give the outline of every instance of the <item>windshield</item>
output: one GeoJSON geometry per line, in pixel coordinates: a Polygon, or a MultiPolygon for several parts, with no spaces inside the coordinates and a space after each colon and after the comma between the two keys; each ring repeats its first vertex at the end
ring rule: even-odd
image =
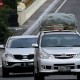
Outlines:
{"type": "Polygon", "coordinates": [[[18,39],[12,39],[10,40],[8,45],[6,46],[9,48],[31,48],[33,43],[36,43],[37,39],[38,38],[20,38],[18,39]]]}
{"type": "Polygon", "coordinates": [[[80,47],[80,36],[76,34],[47,34],[49,35],[45,35],[42,37],[41,46],[44,47],[80,47]]]}

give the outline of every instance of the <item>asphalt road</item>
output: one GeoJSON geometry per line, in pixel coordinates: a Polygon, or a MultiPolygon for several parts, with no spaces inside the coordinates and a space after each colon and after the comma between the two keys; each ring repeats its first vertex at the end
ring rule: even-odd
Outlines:
{"type": "Polygon", "coordinates": [[[80,0],[67,0],[67,1],[62,7],[59,11],[60,12],[66,13],[70,13],[75,14],[76,17],[78,21],[78,29],[77,29],[80,33],[80,0]]]}
{"type": "MultiPolygon", "coordinates": [[[[78,22],[79,22],[80,22],[80,4],[80,0],[67,0],[65,4],[62,6],[58,12],[72,13],[75,14],[78,20],[78,22]]],[[[2,78],[1,69],[0,67],[0,80],[35,80],[33,78],[33,74],[11,74],[10,77],[6,78],[2,78]]],[[[44,79],[49,80],[76,80],[76,75],[55,75],[53,76],[47,77],[44,79]]],[[[59,4],[53,9],[52,10],[51,12],[54,12],[60,5],[64,0],[61,0],[59,4]]],[[[80,31],[80,26],[79,28],[80,25],[80,23],[79,23],[78,23],[79,26],[78,27],[78,31],[80,31]]],[[[45,7],[46,7],[46,6],[45,5],[45,7]]],[[[38,32],[38,31],[37,30],[37,32],[38,32]]]]}

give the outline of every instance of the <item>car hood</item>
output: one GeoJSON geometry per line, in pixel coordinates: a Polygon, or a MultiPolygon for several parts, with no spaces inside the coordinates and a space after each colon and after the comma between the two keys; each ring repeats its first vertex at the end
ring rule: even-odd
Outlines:
{"type": "Polygon", "coordinates": [[[47,48],[43,48],[40,50],[42,50],[49,54],[76,54],[80,53],[80,47],[51,47],[49,48],[48,46],[47,48]]]}
{"type": "Polygon", "coordinates": [[[10,48],[6,48],[8,49],[5,49],[5,53],[8,52],[6,53],[13,54],[22,54],[20,55],[24,54],[22,55],[34,54],[34,48],[23,48],[25,49],[21,48],[12,48],[14,49],[10,48]]]}

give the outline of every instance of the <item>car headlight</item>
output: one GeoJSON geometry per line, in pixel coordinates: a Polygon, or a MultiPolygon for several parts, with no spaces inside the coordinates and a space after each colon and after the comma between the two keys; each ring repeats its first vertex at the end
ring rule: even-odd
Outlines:
{"type": "Polygon", "coordinates": [[[11,54],[5,54],[5,57],[13,57],[13,55],[11,54]]]}
{"type": "Polygon", "coordinates": [[[44,59],[48,59],[50,57],[49,54],[42,50],[39,55],[40,58],[44,59]]]}

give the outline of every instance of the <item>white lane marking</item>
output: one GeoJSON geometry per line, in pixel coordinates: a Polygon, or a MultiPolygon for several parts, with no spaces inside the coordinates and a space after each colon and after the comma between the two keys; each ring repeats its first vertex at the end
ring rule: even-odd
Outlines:
{"type": "Polygon", "coordinates": [[[24,35],[30,34],[37,28],[38,28],[43,18],[53,9],[60,0],[54,0],[54,1],[43,13],[38,19],[27,31],[22,34],[24,35]]]}
{"type": "Polygon", "coordinates": [[[1,68],[3,66],[1,65],[0,65],[1,68]]]}
{"type": "Polygon", "coordinates": [[[63,2],[58,8],[55,12],[56,13],[59,11],[66,2],[68,0],[64,0],[63,2]]]}
{"type": "MultiPolygon", "coordinates": [[[[64,0],[63,2],[57,9],[54,13],[57,13],[62,7],[66,2],[68,0],[64,0]]],[[[39,34],[38,32],[37,37],[39,34]]]]}

